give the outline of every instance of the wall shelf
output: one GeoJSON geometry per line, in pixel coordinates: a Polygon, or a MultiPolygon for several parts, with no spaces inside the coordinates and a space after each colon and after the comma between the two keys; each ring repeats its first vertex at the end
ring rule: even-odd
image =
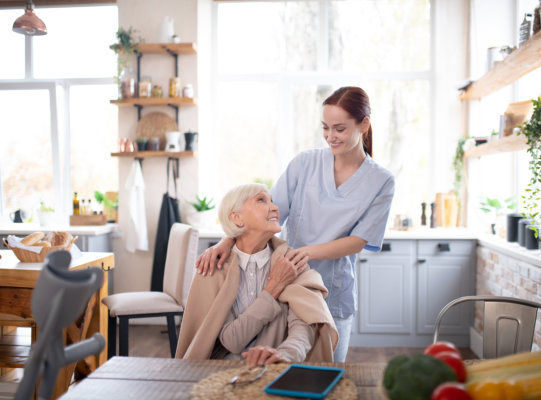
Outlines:
{"type": "Polygon", "coordinates": [[[171,152],[165,151],[138,151],[134,152],[119,152],[111,153],[111,156],[118,157],[130,157],[139,159],[140,158],[168,157],[169,158],[193,158],[196,156],[196,152],[191,151],[171,152]]]}
{"type": "Polygon", "coordinates": [[[479,79],[471,84],[464,92],[459,95],[459,100],[477,100],[502,88],[512,83],[519,78],[528,73],[541,66],[541,32],[537,32],[534,36],[513,52],[502,61],[497,63],[494,67],[479,79]]]}
{"type": "Polygon", "coordinates": [[[526,141],[526,137],[523,135],[513,135],[494,140],[489,142],[481,145],[476,146],[464,152],[464,158],[469,158],[480,157],[488,155],[506,152],[513,152],[522,150],[527,149],[526,141]]]}
{"type": "Polygon", "coordinates": [[[149,97],[147,98],[135,98],[115,100],[110,100],[110,103],[122,107],[134,106],[138,107],[151,106],[167,106],[167,105],[175,107],[182,106],[195,106],[196,102],[193,98],[179,97],[149,97]]]}
{"type": "Polygon", "coordinates": [[[138,46],[142,54],[165,54],[169,53],[176,54],[197,54],[195,43],[142,43],[138,46]]]}

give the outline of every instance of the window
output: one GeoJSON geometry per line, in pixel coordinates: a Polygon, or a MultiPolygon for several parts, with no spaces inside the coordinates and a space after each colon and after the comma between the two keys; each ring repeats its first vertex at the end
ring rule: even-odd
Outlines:
{"type": "Polygon", "coordinates": [[[0,25],[9,29],[0,30],[0,39],[8,48],[10,55],[0,66],[0,106],[5,112],[1,121],[2,141],[0,148],[0,214],[7,215],[18,209],[24,210],[28,218],[34,217],[41,201],[55,208],[59,222],[65,222],[71,210],[73,191],[79,192],[80,198],[91,198],[95,189],[103,192],[118,190],[118,162],[109,155],[115,149],[118,136],[116,108],[109,104],[109,100],[117,97],[117,88],[113,81],[116,70],[116,58],[108,46],[114,42],[118,19],[116,6],[83,6],[79,7],[40,7],[39,16],[47,25],[49,33],[45,36],[27,37],[10,31],[13,22],[23,11],[10,9],[0,11],[0,25]],[[100,20],[100,29],[92,29],[94,20],[100,20]]]}
{"type": "Polygon", "coordinates": [[[396,0],[300,0],[298,1],[216,2],[214,42],[215,51],[213,133],[219,152],[212,167],[200,170],[201,189],[219,198],[233,185],[259,180],[275,182],[293,157],[301,151],[317,147],[326,147],[321,130],[321,105],[324,99],[340,86],[351,85],[364,87],[371,99],[375,160],[395,174],[397,184],[392,213],[407,214],[412,217],[420,214],[420,202],[429,201],[431,194],[430,144],[434,134],[430,132],[431,120],[431,0],[396,0]]]}

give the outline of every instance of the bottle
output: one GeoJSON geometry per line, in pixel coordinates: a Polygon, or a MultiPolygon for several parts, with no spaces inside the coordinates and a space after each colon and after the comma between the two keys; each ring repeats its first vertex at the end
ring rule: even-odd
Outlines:
{"type": "Polygon", "coordinates": [[[77,198],[77,192],[74,192],[73,205],[73,215],[80,215],[79,201],[77,198]]]}
{"type": "Polygon", "coordinates": [[[532,14],[530,13],[525,13],[523,21],[520,25],[519,32],[519,46],[520,46],[530,38],[531,22],[532,14]]]}
{"type": "Polygon", "coordinates": [[[83,199],[81,200],[80,209],[80,215],[86,215],[86,209],[85,200],[83,199]]]}
{"type": "Polygon", "coordinates": [[[92,204],[91,199],[88,199],[87,202],[87,215],[91,215],[94,214],[92,204]]]}

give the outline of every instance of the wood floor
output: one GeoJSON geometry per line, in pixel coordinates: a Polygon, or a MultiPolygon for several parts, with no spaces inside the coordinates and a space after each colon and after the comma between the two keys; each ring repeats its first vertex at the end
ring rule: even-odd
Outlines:
{"type": "MultiPolygon", "coordinates": [[[[130,341],[129,345],[130,349],[129,356],[148,357],[170,357],[169,345],[167,331],[165,326],[147,325],[131,325],[129,335],[130,341]]],[[[346,358],[346,362],[386,362],[397,355],[404,354],[410,355],[422,352],[423,348],[397,347],[350,347],[346,358]]],[[[477,358],[470,349],[460,349],[464,359],[469,359],[477,358]]]]}

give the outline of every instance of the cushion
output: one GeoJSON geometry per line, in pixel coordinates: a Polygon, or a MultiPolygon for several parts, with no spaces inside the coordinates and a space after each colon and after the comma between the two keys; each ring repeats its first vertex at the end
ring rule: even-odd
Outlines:
{"type": "Polygon", "coordinates": [[[162,292],[128,292],[111,295],[101,300],[108,308],[111,316],[115,317],[117,316],[175,312],[183,312],[183,307],[176,302],[170,295],[162,292]]]}

